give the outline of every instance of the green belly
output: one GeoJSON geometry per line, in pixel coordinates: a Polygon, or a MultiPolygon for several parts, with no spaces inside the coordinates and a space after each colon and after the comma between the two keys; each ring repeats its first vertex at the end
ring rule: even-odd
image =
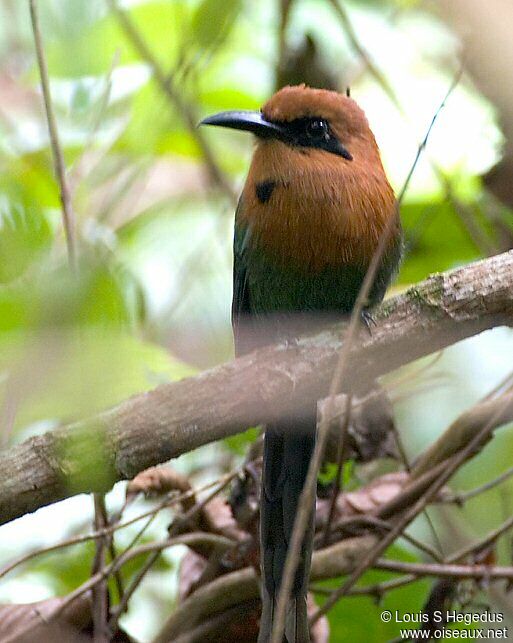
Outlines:
{"type": "Polygon", "coordinates": [[[261,256],[257,258],[253,257],[248,272],[248,280],[251,312],[256,315],[269,313],[292,312],[328,312],[349,313],[353,307],[365,275],[364,268],[346,265],[333,268],[328,268],[316,273],[306,273],[299,270],[285,269],[261,256]]]}

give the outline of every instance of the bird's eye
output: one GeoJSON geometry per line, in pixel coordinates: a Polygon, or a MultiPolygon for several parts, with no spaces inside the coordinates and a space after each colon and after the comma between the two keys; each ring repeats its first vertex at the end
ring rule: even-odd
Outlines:
{"type": "Polygon", "coordinates": [[[307,122],[306,128],[306,132],[310,139],[318,140],[325,139],[329,137],[329,130],[327,121],[323,119],[312,119],[307,122]]]}

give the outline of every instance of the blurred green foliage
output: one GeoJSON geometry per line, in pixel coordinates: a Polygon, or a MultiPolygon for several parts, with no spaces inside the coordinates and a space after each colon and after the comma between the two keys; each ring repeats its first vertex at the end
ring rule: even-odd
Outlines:
{"type": "MultiPolygon", "coordinates": [[[[393,619],[389,622],[384,622],[380,616],[383,611],[388,610],[395,614],[396,610],[401,614],[415,614],[422,610],[430,584],[426,579],[386,593],[381,600],[371,596],[355,596],[339,602],[330,612],[329,616],[331,640],[336,641],[352,640],[356,643],[368,643],[368,641],[388,641],[399,635],[399,628],[393,619]]],[[[383,572],[372,571],[366,573],[359,582],[357,587],[368,587],[392,579],[391,575],[383,572]]],[[[404,562],[419,562],[419,558],[400,545],[394,545],[389,552],[390,558],[404,562]]],[[[344,580],[339,578],[324,582],[322,586],[328,589],[337,589],[344,580]]],[[[321,606],[324,601],[319,599],[321,606]]]]}

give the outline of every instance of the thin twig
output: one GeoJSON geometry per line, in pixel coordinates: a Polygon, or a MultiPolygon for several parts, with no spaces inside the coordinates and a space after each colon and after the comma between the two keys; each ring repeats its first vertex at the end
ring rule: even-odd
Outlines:
{"type": "MultiPolygon", "coordinates": [[[[107,635],[106,626],[108,615],[108,586],[107,581],[103,580],[92,587],[92,593],[93,639],[94,643],[107,643],[108,639],[107,635]]],[[[94,518],[95,530],[104,529],[108,524],[108,518],[105,503],[105,499],[104,494],[97,493],[93,494],[94,504],[94,518]]],[[[95,555],[91,575],[93,576],[99,572],[105,565],[106,552],[107,546],[107,536],[95,540],[95,555]]]]}
{"type": "Polygon", "coordinates": [[[503,482],[513,476],[513,465],[500,475],[484,484],[468,491],[449,494],[443,497],[443,502],[448,503],[454,503],[458,505],[462,505],[469,500],[481,494],[490,490],[503,482]]]}
{"type": "Polygon", "coordinates": [[[346,35],[352,47],[358,55],[373,78],[382,89],[397,109],[401,112],[403,111],[395,93],[387,79],[374,63],[371,57],[360,42],[346,10],[338,0],[329,0],[340,21],[346,35]]]}
{"type": "MultiPolygon", "coordinates": [[[[319,425],[317,440],[300,501],[288,550],[276,609],[273,629],[270,643],[282,643],[285,622],[287,601],[290,594],[301,546],[309,517],[315,497],[317,476],[323,457],[330,426],[329,418],[333,415],[335,398],[345,378],[349,354],[358,333],[361,314],[378,270],[380,262],[390,239],[395,223],[394,217],[390,217],[383,231],[377,248],[370,263],[355,303],[332,379],[325,416],[319,425]]],[[[430,134],[439,114],[458,82],[461,74],[458,75],[452,83],[432,119],[415,157],[397,200],[397,209],[400,206],[422,153],[427,144],[430,134]]],[[[385,539],[390,538],[395,530],[391,530],[385,539]]]]}
{"type": "Polygon", "coordinates": [[[167,497],[157,506],[122,523],[114,524],[89,534],[80,535],[62,541],[56,544],[41,548],[23,555],[3,567],[0,571],[0,579],[22,564],[38,556],[54,552],[66,547],[72,546],[113,534],[114,532],[125,528],[145,518],[155,515],[163,509],[182,502],[187,499],[218,484],[222,484],[222,480],[232,479],[233,475],[238,475],[239,469],[226,475],[217,480],[204,485],[196,489],[185,492],[177,496],[171,497],[167,497]]]}
{"type": "MultiPolygon", "coordinates": [[[[372,529],[379,532],[386,532],[393,528],[393,525],[386,521],[375,515],[362,514],[347,518],[336,525],[333,532],[339,535],[346,536],[353,533],[351,527],[360,527],[360,533],[362,527],[369,531],[372,529]]],[[[421,541],[404,531],[402,537],[408,542],[421,551],[428,554],[434,560],[438,562],[443,562],[443,557],[432,547],[428,544],[421,541]]]]}
{"type": "MultiPolygon", "coordinates": [[[[388,592],[412,583],[419,581],[420,577],[415,574],[409,574],[389,580],[373,584],[360,587],[355,587],[348,593],[347,597],[359,597],[367,595],[372,596],[379,600],[388,592]]],[[[310,585],[309,590],[314,593],[326,596],[331,596],[335,590],[316,585],[310,585]]]]}
{"type": "MultiPolygon", "coordinates": [[[[116,586],[118,600],[120,600],[124,593],[124,586],[123,579],[119,570],[117,570],[114,574],[115,588],[116,586]]],[[[117,554],[113,537],[113,532],[108,535],[108,549],[110,557],[110,561],[117,559],[117,554]]]]}
{"type": "Polygon", "coordinates": [[[346,395],[346,401],[343,418],[343,422],[339,432],[337,450],[337,469],[335,477],[333,490],[326,524],[321,546],[326,546],[329,540],[331,526],[334,516],[336,508],[337,500],[343,485],[343,473],[344,455],[345,439],[349,428],[351,415],[352,403],[352,394],[346,395]]]}
{"type": "Polygon", "coordinates": [[[147,543],[139,546],[127,552],[123,552],[117,559],[105,567],[72,592],[66,596],[58,608],[52,615],[52,619],[56,618],[75,600],[121,568],[129,561],[139,556],[156,551],[161,551],[176,545],[185,545],[193,547],[205,544],[215,546],[229,548],[233,546],[233,541],[223,536],[200,532],[192,532],[157,542],[147,543]]]}
{"type": "Polygon", "coordinates": [[[436,497],[440,490],[458,469],[471,455],[481,442],[485,439],[496,424],[498,418],[504,416],[508,411],[513,402],[512,398],[507,398],[502,408],[496,410],[495,414],[470,441],[449,463],[424,494],[411,506],[405,512],[397,522],[392,530],[386,534],[364,558],[362,562],[355,568],[346,581],[317,612],[312,619],[312,623],[316,621],[324,614],[343,596],[349,591],[365,571],[374,565],[375,560],[380,556],[412,520],[436,497]]]}
{"type": "Polygon", "coordinates": [[[57,126],[52,104],[48,71],[41,34],[37,6],[37,0],[29,0],[30,12],[36,52],[49,134],[55,170],[59,186],[63,220],[69,262],[72,269],[76,270],[76,239],[75,220],[70,192],[67,179],[64,158],[59,138],[57,126]]]}
{"type": "Polygon", "coordinates": [[[480,564],[464,565],[459,565],[447,563],[440,564],[436,563],[414,563],[385,559],[380,559],[375,562],[374,567],[381,570],[395,572],[411,574],[418,576],[434,576],[439,577],[462,578],[488,579],[492,580],[507,579],[513,579],[513,566],[492,566],[480,564]]]}
{"type": "Polygon", "coordinates": [[[107,0],[108,5],[116,17],[125,35],[142,59],[151,67],[155,80],[163,92],[177,111],[187,127],[190,134],[194,139],[200,150],[210,178],[230,199],[232,203],[237,204],[237,197],[220,167],[208,143],[201,130],[197,128],[198,119],[191,105],[186,102],[181,94],[173,84],[172,76],[164,71],[143,37],[125,10],[120,8],[116,0],[107,0]]]}
{"type": "MultiPolygon", "coordinates": [[[[138,572],[130,585],[125,591],[119,604],[112,610],[109,626],[111,633],[116,630],[119,619],[126,609],[128,605],[129,600],[140,584],[148,571],[153,565],[159,557],[161,550],[156,550],[150,556],[138,572]]],[[[230,477],[226,477],[224,481],[201,501],[197,503],[182,516],[176,519],[169,530],[169,535],[171,539],[195,516],[202,511],[204,507],[228,485],[238,472],[236,470],[230,477]]],[[[127,554],[126,550],[123,555],[127,554]]]]}
{"type": "Polygon", "coordinates": [[[466,546],[450,555],[447,559],[448,562],[458,562],[473,554],[480,551],[489,546],[509,530],[513,527],[513,517],[510,517],[501,525],[487,534],[486,536],[478,541],[466,546]]]}

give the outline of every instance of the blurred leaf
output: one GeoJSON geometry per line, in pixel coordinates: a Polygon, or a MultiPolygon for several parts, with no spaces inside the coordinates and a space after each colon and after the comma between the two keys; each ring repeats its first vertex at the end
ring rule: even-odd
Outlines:
{"type": "Polygon", "coordinates": [[[48,251],[53,239],[52,229],[44,213],[35,205],[27,207],[20,203],[9,202],[5,195],[0,196],[0,284],[20,277],[32,263],[37,262],[43,252],[48,251]]]}
{"type": "Polygon", "coordinates": [[[80,259],[78,275],[71,274],[66,263],[57,269],[41,263],[39,277],[26,284],[21,284],[14,289],[10,298],[31,313],[30,318],[26,317],[29,329],[68,330],[73,327],[112,327],[125,328],[134,327],[139,324],[144,314],[144,302],[142,292],[136,280],[129,271],[109,257],[89,256],[85,253],[80,259]]]}
{"type": "Polygon", "coordinates": [[[100,323],[129,324],[139,320],[139,314],[143,312],[144,308],[141,298],[142,296],[135,281],[128,271],[115,265],[111,266],[101,266],[89,273],[84,281],[81,301],[77,297],[76,319],[80,324],[93,325],[100,323]]]}
{"type": "MultiPolygon", "coordinates": [[[[141,61],[140,55],[126,38],[119,26],[115,15],[109,11],[101,20],[91,21],[87,25],[80,24],[80,29],[75,33],[68,31],[68,37],[62,37],[47,44],[48,65],[52,76],[73,77],[104,74],[108,69],[116,51],[120,51],[120,65],[141,61]]],[[[186,2],[143,2],[128,10],[129,17],[160,62],[167,68],[176,57],[181,34],[183,30],[184,17],[188,16],[189,11],[186,2]]]]}
{"type": "Polygon", "coordinates": [[[71,107],[72,111],[85,111],[91,106],[92,100],[91,93],[86,85],[82,82],[77,82],[73,89],[71,100],[71,107]]]}
{"type": "Polygon", "coordinates": [[[56,37],[71,40],[79,36],[82,31],[93,24],[104,15],[105,10],[103,0],[89,0],[85,2],[82,0],[47,0],[41,7],[41,19],[42,27],[49,37],[56,37]]]}
{"type": "Polygon", "coordinates": [[[201,158],[201,154],[200,149],[192,135],[188,132],[184,130],[175,130],[177,131],[164,133],[161,137],[156,147],[156,152],[160,154],[169,153],[174,155],[198,159],[201,158]]]}
{"type": "Polygon", "coordinates": [[[78,275],[71,275],[66,266],[59,270],[42,270],[38,278],[26,283],[19,281],[11,287],[0,287],[0,367],[10,372],[8,394],[16,407],[16,426],[20,428],[41,420],[64,421],[85,416],[117,403],[135,393],[153,388],[160,383],[192,374],[192,369],[169,355],[164,349],[130,335],[129,330],[138,328],[144,315],[144,298],[138,283],[127,269],[111,260],[111,265],[103,259],[86,255],[82,259],[78,275]]]}
{"type": "MultiPolygon", "coordinates": [[[[33,306],[26,294],[20,287],[10,287],[0,286],[0,333],[7,333],[14,330],[18,330],[29,325],[29,320],[32,315],[32,310],[33,306]]],[[[0,334],[0,343],[3,344],[2,337],[0,334]]]]}
{"type": "Polygon", "coordinates": [[[68,548],[61,549],[58,553],[52,552],[41,556],[28,564],[26,568],[28,573],[39,573],[46,575],[54,593],[63,596],[69,593],[75,589],[89,578],[95,550],[94,541],[88,541],[68,548]]]}
{"type": "MultiPolygon", "coordinates": [[[[160,384],[190,375],[194,372],[191,368],[169,355],[162,348],[140,340],[121,331],[93,328],[87,330],[38,334],[30,336],[30,342],[22,337],[18,353],[19,358],[11,368],[13,375],[12,387],[19,400],[16,426],[21,428],[44,419],[49,419],[66,422],[88,416],[122,401],[134,394],[151,389],[160,384]]],[[[11,352],[15,338],[11,337],[11,352]]]]}
{"type": "Polygon", "coordinates": [[[237,455],[242,456],[246,453],[248,446],[258,438],[259,432],[259,428],[251,428],[243,433],[238,434],[225,438],[223,442],[229,449],[237,455]]]}
{"type": "Polygon", "coordinates": [[[411,202],[401,205],[401,215],[405,231],[406,252],[399,276],[400,283],[414,283],[427,277],[429,273],[447,270],[456,266],[479,258],[480,254],[449,201],[436,201],[434,202],[411,202]]]}
{"type": "MultiPolygon", "coordinates": [[[[318,475],[318,481],[322,486],[327,486],[335,482],[336,475],[338,471],[338,464],[331,462],[325,462],[323,465],[318,475]]],[[[344,463],[342,471],[342,487],[346,490],[354,487],[354,480],[353,480],[355,465],[355,461],[351,459],[344,463]]]]}
{"type": "Polygon", "coordinates": [[[179,131],[183,126],[173,107],[156,84],[151,81],[135,94],[132,104],[132,116],[125,130],[116,143],[115,148],[133,154],[157,154],[162,145],[162,140],[169,137],[171,132],[179,131]]]}
{"type": "Polygon", "coordinates": [[[207,49],[225,39],[234,23],[242,4],[241,0],[202,0],[192,18],[192,29],[195,41],[203,48],[207,49]]]}
{"type": "Polygon", "coordinates": [[[201,102],[215,110],[245,109],[250,110],[254,110],[259,109],[263,101],[262,97],[253,95],[248,93],[242,88],[221,86],[221,87],[210,88],[208,87],[201,91],[201,102]]]}
{"type": "MultiPolygon", "coordinates": [[[[390,610],[393,614],[397,609],[401,614],[408,613],[415,613],[421,610],[428,593],[430,584],[429,580],[422,580],[386,593],[379,605],[371,596],[353,597],[345,598],[338,602],[328,614],[330,629],[330,641],[350,641],[354,643],[365,643],[391,640],[399,634],[399,627],[395,622],[385,623],[381,620],[380,615],[384,610],[390,610]]],[[[394,545],[389,551],[389,556],[394,559],[409,562],[418,562],[419,559],[400,546],[394,545]]],[[[391,575],[384,572],[371,571],[366,573],[358,585],[362,586],[369,585],[389,579],[391,575]]],[[[332,589],[338,588],[343,582],[343,578],[323,582],[323,586],[332,589]]],[[[322,605],[324,598],[316,601],[322,605]]]]}
{"type": "Polygon", "coordinates": [[[59,208],[60,204],[57,184],[55,180],[48,150],[37,152],[32,152],[9,158],[2,165],[2,172],[0,176],[0,189],[12,202],[19,201],[32,207],[53,208],[59,208]]]}

